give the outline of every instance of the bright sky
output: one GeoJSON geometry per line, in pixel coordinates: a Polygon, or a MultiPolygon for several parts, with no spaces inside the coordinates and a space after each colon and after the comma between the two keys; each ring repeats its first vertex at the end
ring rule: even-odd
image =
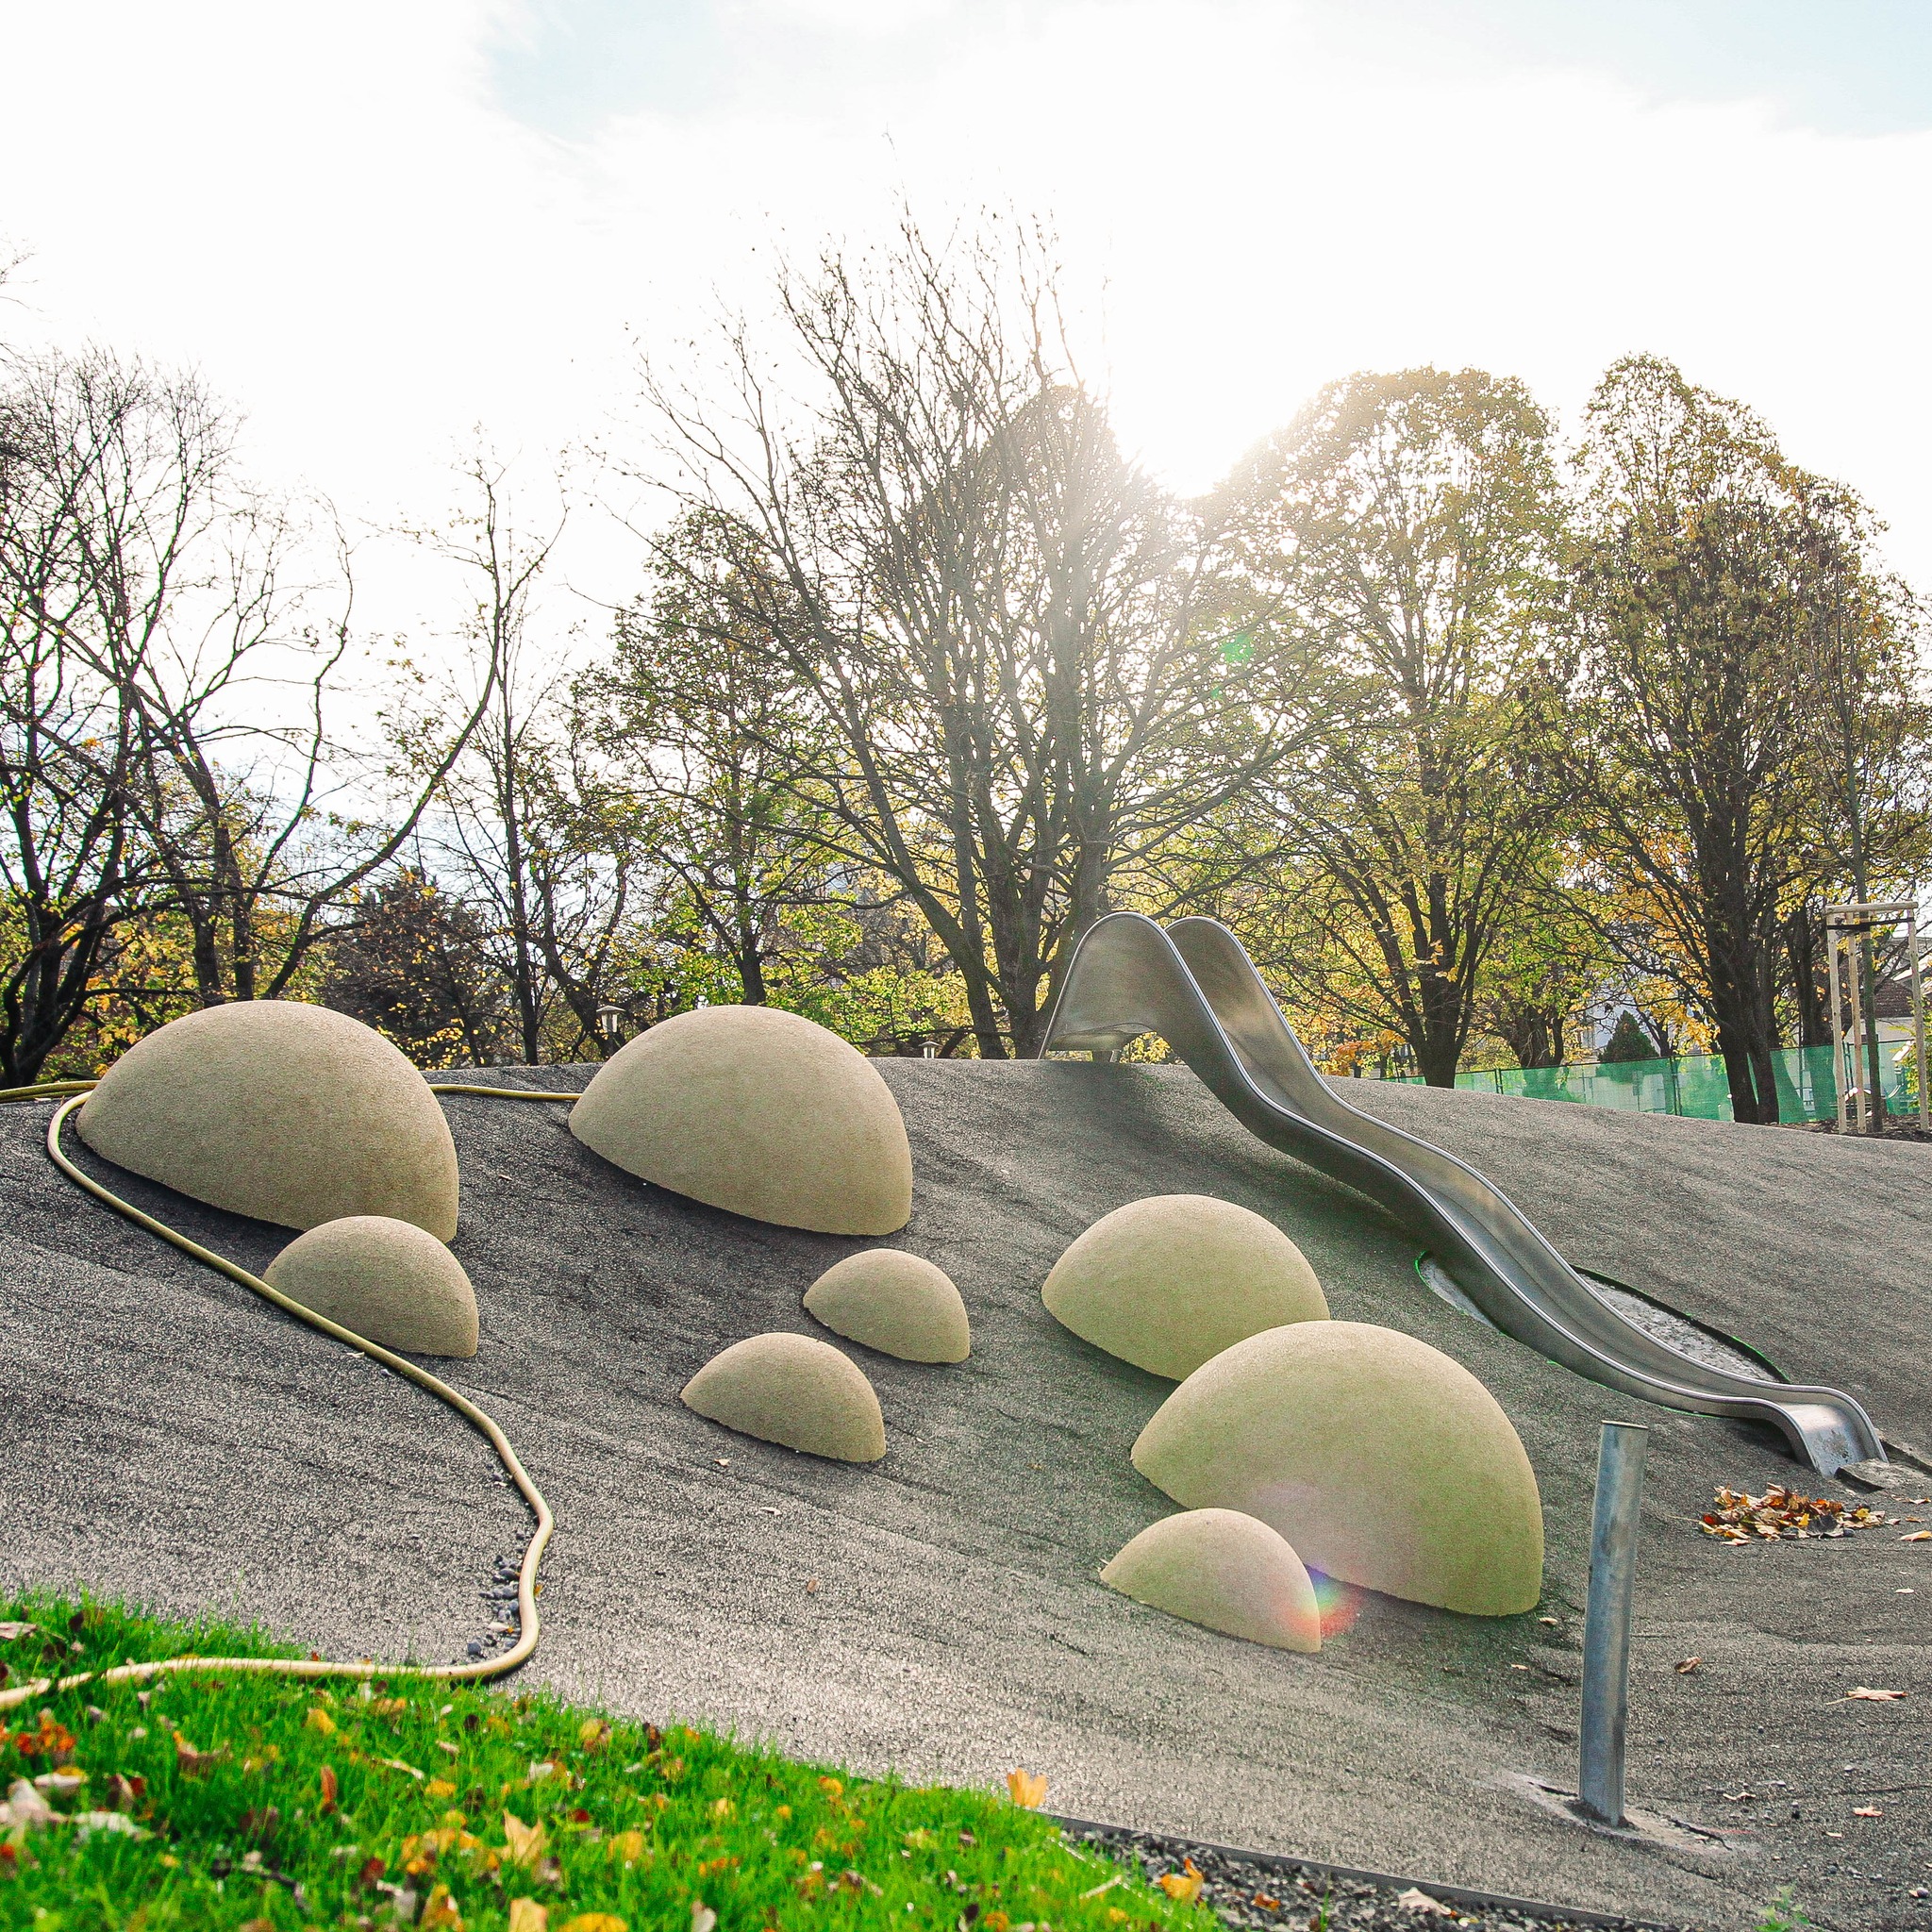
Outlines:
{"type": "MultiPolygon", "coordinates": [[[[250,413],[253,460],[272,480],[308,480],[366,519],[433,515],[447,499],[446,464],[474,424],[531,458],[571,439],[622,437],[636,343],[673,366],[716,298],[756,306],[776,251],[879,233],[901,192],[931,225],[988,202],[1051,218],[1089,299],[1094,351],[1128,441],[1176,487],[1204,487],[1327,379],[1357,368],[1477,364],[1521,375],[1569,421],[1611,357],[1648,348],[1765,412],[1796,459],[1856,484],[1890,524],[1892,558],[1932,590],[1932,393],[1926,383],[1927,209],[1932,189],[1932,5],[1916,0],[338,0],[326,8],[236,0],[0,0],[0,235],[32,255],[0,324],[15,341],[88,338],[198,365],[250,413]]],[[[575,554],[573,576],[608,597],[631,588],[619,552],[593,541],[575,554]]]]}

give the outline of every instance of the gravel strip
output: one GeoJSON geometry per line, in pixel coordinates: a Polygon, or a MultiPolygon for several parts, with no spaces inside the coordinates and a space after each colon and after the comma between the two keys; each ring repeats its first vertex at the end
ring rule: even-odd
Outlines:
{"type": "Polygon", "coordinates": [[[1324,1867],[1286,1857],[1258,1860],[1184,1840],[1117,1828],[1068,1827],[1066,1834],[1071,1842],[1090,1845],[1135,1864],[1155,1883],[1167,1874],[1186,1875],[1189,1862],[1204,1880],[1199,1897],[1225,1924],[1244,1928],[1292,1928],[1294,1932],[1441,1932],[1451,1924],[1483,1932],[1548,1932],[1557,1927],[1630,1928],[1630,1932],[1673,1932],[1662,1922],[1631,1920],[1553,1906],[1539,1908],[1526,1902],[1475,1904],[1449,1896],[1461,1888],[1443,1888],[1440,1899],[1421,1886],[1342,1875],[1324,1867]]]}

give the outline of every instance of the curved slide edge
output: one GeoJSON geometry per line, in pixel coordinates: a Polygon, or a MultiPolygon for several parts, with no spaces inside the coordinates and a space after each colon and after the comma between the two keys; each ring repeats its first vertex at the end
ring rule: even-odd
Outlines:
{"type": "Polygon", "coordinates": [[[1499,1189],[1444,1150],[1365,1114],[1341,1098],[1316,1070],[1235,935],[1212,919],[1186,918],[1164,928],[1139,913],[1115,913],[1099,920],[1082,938],[1048,1020],[1041,1051],[1113,1052],[1143,1034],[1158,1034],[1257,1139],[1362,1191],[1430,1245],[1457,1284],[1494,1326],[1574,1372],[1627,1395],[1674,1409],[1768,1423],[1782,1432],[1795,1456],[1827,1477],[1847,1467],[1887,1460],[1880,1435],[1858,1402],[1838,1390],[1765,1381],[1696,1363],[1635,1325],[1602,1298],[1499,1189]]]}

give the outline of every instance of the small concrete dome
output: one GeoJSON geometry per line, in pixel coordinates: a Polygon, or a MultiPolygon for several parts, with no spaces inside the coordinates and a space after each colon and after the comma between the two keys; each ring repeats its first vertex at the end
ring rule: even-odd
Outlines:
{"type": "Polygon", "coordinates": [[[446,1241],[457,1230],[458,1190],[457,1157],[448,1124],[422,1074],[382,1036],[350,1017],[318,1006],[290,1001],[236,1002],[186,1014],[142,1039],[110,1068],[77,1116],[80,1135],[104,1158],[217,1208],[302,1230],[347,1216],[378,1215],[408,1221],[446,1241]]]}
{"type": "Polygon", "coordinates": [[[1478,1379],[1453,1359],[1407,1334],[1369,1324],[1330,1321],[1283,1326],[1238,1343],[1189,1376],[1148,1423],[1131,1452],[1135,1467],[1164,1491],[1190,1507],[1217,1507],[1243,1510],[1273,1525],[1316,1572],[1392,1595],[1471,1614],[1504,1615],[1532,1608],[1541,1593],[1543,1535],[1537,1478],[1511,1423],[1478,1379]]]}
{"type": "Polygon", "coordinates": [[[910,1217],[912,1177],[909,1146],[896,1103],[874,1067],[841,1037],[797,1015],[764,1006],[696,1008],[646,1030],[602,1067],[569,1114],[570,1128],[581,1141],[614,1164],[673,1191],[752,1219],[828,1233],[876,1236],[899,1230],[910,1217]]]}
{"type": "Polygon", "coordinates": [[[803,1307],[830,1330],[886,1354],[916,1362],[957,1363],[970,1355],[970,1323],[963,1301],[952,1280],[932,1262],[898,1249],[873,1249],[846,1257],[821,1275],[805,1293],[803,1307]]]}
{"type": "Polygon", "coordinates": [[[865,1374],[841,1351],[816,1339],[790,1332],[769,1332],[734,1343],[710,1359],[683,1389],[680,1399],[696,1412],[739,1432],[824,1457],[858,1462],[874,1461],[885,1454],[884,1424],[876,1395],[865,1374]]]}
{"type": "Polygon", "coordinates": [[[1101,1580],[1133,1599],[1180,1618],[1253,1642],[1302,1652],[1321,1649],[1321,1613],[1308,1573],[1292,1547],[1273,1527],[1254,1517],[1229,1508],[1203,1508],[1166,1517],[1141,1532],[1100,1572],[1101,1580]]]}
{"type": "Polygon", "coordinates": [[[1068,1246],[1041,1289],[1045,1305],[1060,1323],[1096,1346],[1154,1374],[1179,1380],[1239,1341],[1282,1324],[1328,1319],[1328,1309],[1318,1280],[1298,1247],[1272,1223],[1238,1205],[1206,1196],[1180,1193],[1134,1201],[1106,1216],[1068,1246]]]}
{"type": "Polygon", "coordinates": [[[478,1316],[473,1287],[460,1264],[442,1243],[415,1224],[382,1216],[352,1216],[326,1223],[299,1237],[276,1257],[263,1276],[270,1285],[325,1317],[388,1348],[409,1353],[459,1357],[474,1357],[478,1345],[478,1316]]]}

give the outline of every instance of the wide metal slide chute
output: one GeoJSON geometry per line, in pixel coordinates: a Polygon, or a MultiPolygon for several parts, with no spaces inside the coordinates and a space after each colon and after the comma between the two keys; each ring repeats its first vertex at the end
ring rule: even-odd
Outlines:
{"type": "Polygon", "coordinates": [[[1886,1460],[1879,1433],[1858,1402],[1839,1391],[1763,1380],[1694,1362],[1631,1323],[1608,1304],[1499,1189],[1442,1149],[1365,1114],[1341,1098],[1316,1070],[1237,938],[1217,921],[1188,917],[1164,928],[1140,914],[1119,913],[1102,918],[1082,939],[1050,1016],[1041,1051],[1112,1052],[1145,1033],[1158,1035],[1257,1138],[1363,1192],[1425,1241],[1463,1292],[1497,1328],[1586,1377],[1631,1396],[1674,1409],[1770,1423],[1784,1434],[1796,1456],[1828,1477],[1848,1466],[1886,1460]]]}

